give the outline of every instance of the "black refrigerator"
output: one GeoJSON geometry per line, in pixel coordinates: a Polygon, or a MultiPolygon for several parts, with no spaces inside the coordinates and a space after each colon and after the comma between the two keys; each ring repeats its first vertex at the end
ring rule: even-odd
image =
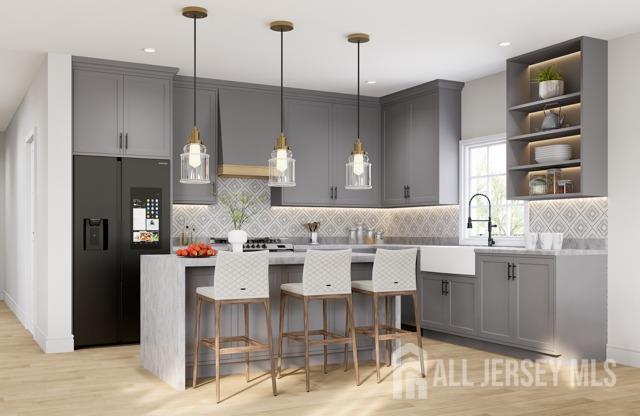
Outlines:
{"type": "Polygon", "coordinates": [[[113,157],[74,156],[73,175],[73,328],[75,348],[81,347],[140,342],[140,255],[170,253],[170,166],[168,160],[140,159],[113,157]]]}

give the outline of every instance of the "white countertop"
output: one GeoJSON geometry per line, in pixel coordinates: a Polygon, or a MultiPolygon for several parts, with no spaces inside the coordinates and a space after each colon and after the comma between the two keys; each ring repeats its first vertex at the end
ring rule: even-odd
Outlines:
{"type": "MultiPolygon", "coordinates": [[[[217,258],[213,257],[194,258],[180,257],[174,254],[162,254],[160,255],[147,255],[144,257],[157,258],[165,260],[175,259],[178,265],[184,267],[211,267],[215,266],[217,258]]],[[[269,265],[299,265],[304,264],[305,252],[273,252],[269,254],[269,265]]],[[[374,253],[356,253],[352,253],[352,263],[372,263],[375,257],[374,253]]]]}
{"type": "Polygon", "coordinates": [[[494,254],[517,255],[558,256],[594,255],[607,255],[607,250],[589,249],[567,249],[555,250],[533,249],[529,249],[518,247],[488,247],[484,248],[475,248],[475,254],[494,254]]]}

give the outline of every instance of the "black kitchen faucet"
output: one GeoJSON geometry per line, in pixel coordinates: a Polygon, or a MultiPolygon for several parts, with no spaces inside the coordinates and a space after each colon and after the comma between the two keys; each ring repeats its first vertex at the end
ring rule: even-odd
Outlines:
{"type": "Polygon", "coordinates": [[[473,227],[472,222],[488,222],[488,246],[490,247],[495,245],[495,241],[492,237],[492,229],[498,226],[492,223],[491,214],[491,203],[490,198],[486,195],[481,193],[477,193],[471,197],[469,201],[469,215],[467,223],[467,228],[470,229],[473,227]],[[484,197],[488,202],[488,220],[472,219],[470,215],[471,211],[471,204],[474,198],[480,196],[484,197]]]}

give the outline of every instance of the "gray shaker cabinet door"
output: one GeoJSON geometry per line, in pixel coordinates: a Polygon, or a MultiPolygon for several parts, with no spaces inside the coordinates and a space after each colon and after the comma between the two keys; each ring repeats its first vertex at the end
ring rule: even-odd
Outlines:
{"type": "Polygon", "coordinates": [[[492,256],[484,256],[476,255],[476,269],[479,280],[479,286],[476,297],[479,307],[478,325],[479,335],[491,339],[502,341],[511,341],[511,319],[512,307],[510,303],[511,295],[511,282],[508,278],[508,264],[514,261],[512,257],[492,256]]]}
{"type": "Polygon", "coordinates": [[[436,274],[431,274],[421,273],[421,297],[420,301],[421,313],[421,327],[428,329],[445,329],[448,327],[447,306],[448,302],[446,297],[443,293],[443,285],[444,277],[436,274]]]}
{"type": "Polygon", "coordinates": [[[73,152],[79,154],[110,155],[122,155],[122,150],[120,138],[123,122],[122,118],[123,76],[118,74],[105,73],[75,69],[73,73],[73,152]]]}
{"type": "Polygon", "coordinates": [[[473,277],[452,276],[448,278],[448,304],[449,308],[448,315],[449,319],[448,324],[450,330],[463,334],[475,334],[477,329],[476,322],[476,285],[477,279],[473,277]]]}
{"type": "Polygon", "coordinates": [[[381,174],[382,168],[380,132],[380,112],[379,107],[361,106],[360,121],[360,137],[369,156],[372,167],[372,190],[346,190],[346,163],[348,157],[352,152],[357,133],[357,113],[355,105],[334,104],[332,109],[333,113],[333,185],[337,187],[337,199],[335,203],[339,205],[349,205],[375,207],[380,205],[381,174]]]}
{"type": "Polygon", "coordinates": [[[517,257],[516,262],[515,279],[512,280],[512,309],[514,342],[521,345],[534,348],[538,350],[555,350],[555,266],[553,258],[539,258],[517,257]]]}
{"type": "Polygon", "coordinates": [[[165,79],[124,75],[124,113],[125,155],[166,158],[171,157],[171,117],[172,93],[170,80],[165,79]]]}
{"type": "Polygon", "coordinates": [[[438,147],[437,114],[437,92],[417,98],[410,102],[411,114],[411,122],[410,164],[409,194],[411,203],[429,204],[438,202],[438,147]]]}
{"type": "Polygon", "coordinates": [[[274,189],[272,192],[282,192],[282,205],[319,205],[323,206],[334,203],[330,196],[330,181],[332,165],[330,158],[330,104],[319,102],[289,99],[285,103],[285,132],[296,163],[296,187],[274,189]]]}
{"type": "Polygon", "coordinates": [[[409,105],[406,103],[398,103],[385,106],[383,110],[382,120],[383,124],[383,144],[384,166],[383,204],[388,205],[395,205],[404,204],[408,202],[405,196],[405,186],[409,186],[410,126],[410,118],[409,105]]]}
{"type": "Polygon", "coordinates": [[[202,139],[210,156],[210,176],[212,183],[207,185],[183,184],[179,182],[181,174],[180,169],[180,156],[186,143],[193,125],[193,89],[188,88],[176,87],[173,92],[173,179],[173,202],[180,204],[214,204],[216,200],[215,196],[217,136],[217,92],[213,90],[199,90],[197,97],[197,125],[200,131],[202,139]]]}

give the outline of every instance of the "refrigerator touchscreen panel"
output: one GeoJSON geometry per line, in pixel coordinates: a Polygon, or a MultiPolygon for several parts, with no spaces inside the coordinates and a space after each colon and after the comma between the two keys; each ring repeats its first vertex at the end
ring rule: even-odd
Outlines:
{"type": "Polygon", "coordinates": [[[160,248],[160,223],[162,190],[159,188],[131,188],[131,221],[132,227],[131,234],[131,247],[137,249],[147,249],[160,248]]]}

